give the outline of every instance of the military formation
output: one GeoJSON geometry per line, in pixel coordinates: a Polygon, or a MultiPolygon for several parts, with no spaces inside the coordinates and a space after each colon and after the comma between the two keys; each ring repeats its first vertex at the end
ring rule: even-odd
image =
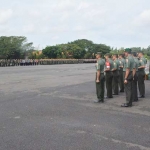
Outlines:
{"type": "Polygon", "coordinates": [[[48,65],[63,64],[71,64],[86,63],[94,63],[97,61],[93,59],[1,59],[0,62],[0,67],[16,66],[26,66],[41,65],[48,65]]]}
{"type": "Polygon", "coordinates": [[[145,76],[145,67],[147,63],[147,61],[144,57],[142,52],[141,51],[137,53],[132,51],[130,48],[126,48],[128,49],[125,49],[124,53],[117,55],[119,54],[109,54],[109,53],[104,56],[105,59],[102,58],[102,53],[100,52],[97,53],[96,56],[97,61],[96,66],[96,89],[97,99],[94,103],[103,103],[105,98],[109,99],[113,98],[113,95],[119,95],[120,92],[125,92],[126,96],[126,102],[121,105],[121,107],[132,107],[132,102],[137,102],[139,98],[144,98],[145,96],[145,82],[144,84],[145,76]],[[105,89],[104,91],[106,85],[106,97],[104,97],[105,89]],[[139,92],[139,96],[138,95],[139,92]]]}

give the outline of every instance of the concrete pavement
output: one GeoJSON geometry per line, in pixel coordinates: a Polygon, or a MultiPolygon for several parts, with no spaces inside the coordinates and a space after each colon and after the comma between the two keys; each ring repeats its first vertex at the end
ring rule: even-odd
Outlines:
{"type": "Polygon", "coordinates": [[[92,102],[96,99],[94,82],[95,74],[95,69],[94,64],[74,64],[70,65],[39,66],[15,67],[1,68],[0,83],[0,150],[150,150],[150,82],[146,80],[146,98],[134,103],[132,108],[121,108],[120,105],[125,101],[125,97],[124,93],[117,96],[110,100],[106,100],[104,104],[95,104],[92,102]]]}

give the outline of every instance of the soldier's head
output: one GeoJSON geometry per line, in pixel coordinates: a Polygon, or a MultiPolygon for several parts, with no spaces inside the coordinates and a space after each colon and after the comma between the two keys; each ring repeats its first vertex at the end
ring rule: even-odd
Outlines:
{"type": "Polygon", "coordinates": [[[137,53],[136,52],[132,52],[132,56],[135,57],[137,57],[137,53]]]}
{"type": "Polygon", "coordinates": [[[97,52],[96,56],[96,60],[97,59],[101,58],[102,53],[101,52],[97,52]]]}
{"type": "Polygon", "coordinates": [[[116,60],[118,56],[118,54],[113,54],[112,57],[113,60],[116,60]]]}
{"type": "Polygon", "coordinates": [[[131,49],[130,48],[126,48],[124,51],[124,54],[126,58],[130,53],[131,55],[131,49]]]}
{"type": "Polygon", "coordinates": [[[141,50],[138,54],[138,56],[139,58],[143,57],[144,54],[141,50]]]}
{"type": "Polygon", "coordinates": [[[118,57],[120,59],[124,57],[124,54],[119,54],[118,57]]]}
{"type": "Polygon", "coordinates": [[[111,54],[107,53],[108,54],[104,54],[106,55],[104,56],[107,61],[110,57],[111,59],[111,54]]]}

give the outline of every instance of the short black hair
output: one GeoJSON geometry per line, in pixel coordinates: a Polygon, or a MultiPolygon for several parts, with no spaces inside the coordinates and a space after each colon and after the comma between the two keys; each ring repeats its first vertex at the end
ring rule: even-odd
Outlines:
{"type": "Polygon", "coordinates": [[[142,51],[138,52],[144,55],[144,52],[142,51]]]}
{"type": "Polygon", "coordinates": [[[137,55],[137,53],[136,52],[132,52],[132,54],[135,58],[137,55]]]}

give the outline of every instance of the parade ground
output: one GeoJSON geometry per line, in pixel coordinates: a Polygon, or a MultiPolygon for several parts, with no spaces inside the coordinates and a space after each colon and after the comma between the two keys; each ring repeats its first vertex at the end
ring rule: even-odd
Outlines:
{"type": "Polygon", "coordinates": [[[118,96],[114,96],[114,98],[105,100],[105,104],[95,104],[93,100],[96,100],[95,83],[94,81],[95,77],[95,64],[68,64],[64,65],[56,65],[34,66],[4,67],[0,68],[0,150],[150,150],[150,81],[145,81],[146,85],[146,99],[139,99],[139,102],[133,103],[133,107],[129,108],[121,108],[120,105],[125,102],[125,95],[123,92],[118,96]]]}

